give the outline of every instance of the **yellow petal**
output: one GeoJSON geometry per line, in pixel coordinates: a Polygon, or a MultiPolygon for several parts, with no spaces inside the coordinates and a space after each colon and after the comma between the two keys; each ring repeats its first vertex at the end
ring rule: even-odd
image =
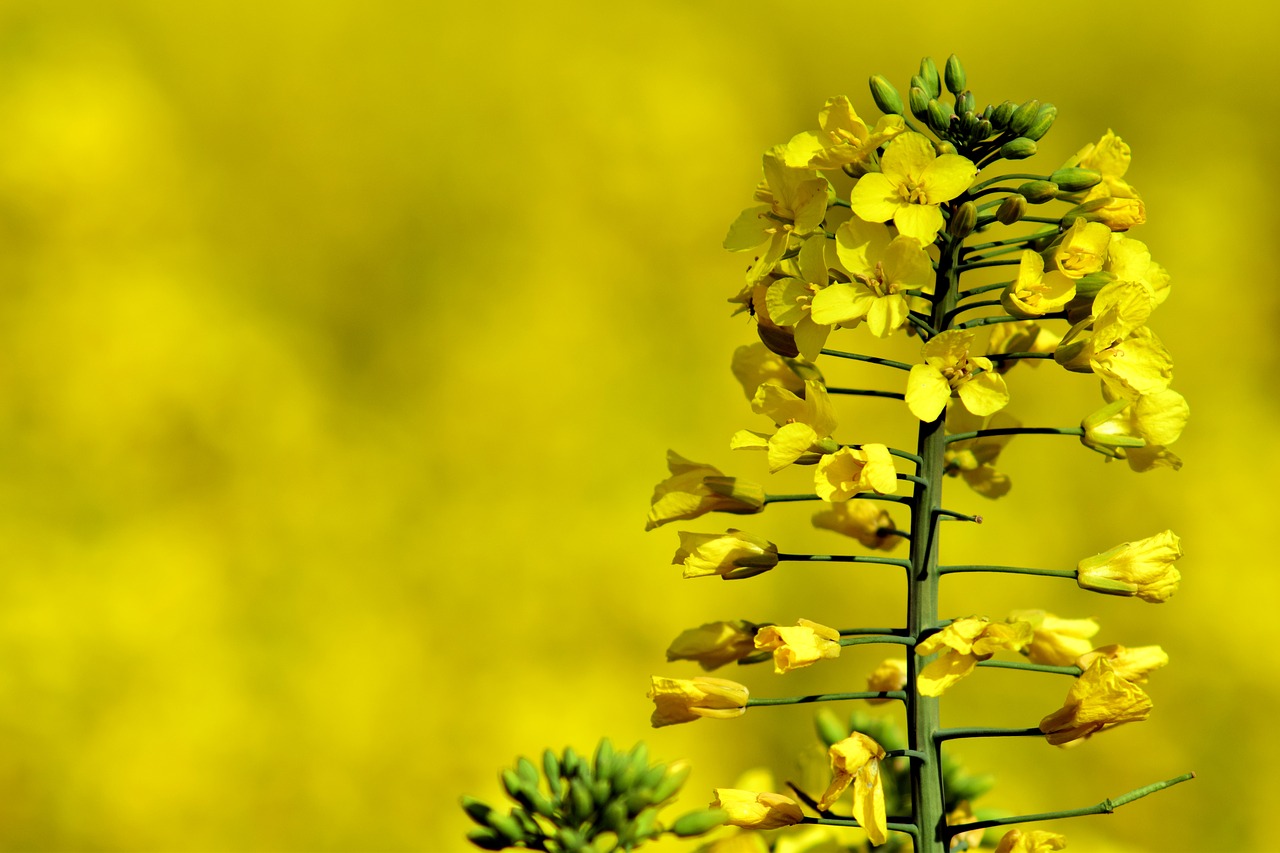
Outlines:
{"type": "Polygon", "coordinates": [[[946,224],[938,205],[902,204],[896,210],[893,217],[894,223],[901,234],[912,238],[924,245],[933,244],[938,232],[946,224]]]}
{"type": "Polygon", "coordinates": [[[931,162],[924,170],[921,180],[925,193],[925,200],[930,204],[936,205],[953,199],[968,189],[977,173],[976,165],[963,156],[952,154],[944,154],[931,162]]]}
{"type": "Polygon", "coordinates": [[[881,173],[872,172],[862,176],[851,190],[849,200],[851,208],[856,215],[865,221],[875,223],[885,222],[892,218],[901,205],[895,186],[881,173]]]}
{"type": "Polygon", "coordinates": [[[951,389],[946,379],[938,368],[927,364],[918,364],[913,366],[909,374],[905,399],[911,413],[924,422],[930,422],[937,419],[944,409],[951,394],[951,389]]]}

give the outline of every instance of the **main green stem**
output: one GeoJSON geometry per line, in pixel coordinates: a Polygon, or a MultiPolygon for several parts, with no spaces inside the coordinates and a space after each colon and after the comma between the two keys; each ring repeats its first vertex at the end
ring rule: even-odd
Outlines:
{"type": "MultiPolygon", "coordinates": [[[[945,463],[946,440],[943,414],[933,421],[921,424],[918,435],[919,479],[915,481],[911,541],[907,631],[909,636],[919,637],[938,623],[939,561],[937,511],[941,508],[945,463]]],[[[922,760],[911,762],[911,788],[916,821],[920,829],[917,853],[945,853],[944,829],[945,820],[940,753],[934,736],[940,729],[938,698],[921,696],[914,687],[919,671],[930,659],[909,652],[907,657],[908,671],[907,714],[909,747],[923,755],[922,760]]],[[[938,332],[944,331],[958,300],[958,257],[961,241],[944,236],[936,277],[931,324],[938,332]]]]}

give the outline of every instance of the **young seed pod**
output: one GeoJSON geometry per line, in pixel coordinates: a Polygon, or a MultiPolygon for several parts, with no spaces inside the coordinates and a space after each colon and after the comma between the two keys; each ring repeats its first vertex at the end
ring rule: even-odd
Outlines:
{"type": "Polygon", "coordinates": [[[1102,179],[1100,172],[1076,167],[1060,169],[1051,174],[1050,180],[1057,184],[1063,192],[1073,193],[1090,189],[1100,183],[1102,179]]]}
{"type": "Polygon", "coordinates": [[[958,95],[966,89],[966,74],[958,57],[953,53],[947,60],[944,73],[947,89],[953,94],[958,95]]]}
{"type": "Polygon", "coordinates": [[[1018,187],[1017,192],[1031,204],[1041,204],[1055,199],[1059,188],[1057,184],[1050,181],[1030,181],[1018,187]]]}
{"type": "Polygon", "coordinates": [[[938,70],[932,58],[926,57],[921,60],[919,76],[923,82],[921,86],[929,97],[935,99],[941,95],[941,83],[938,70]]]}
{"type": "Polygon", "coordinates": [[[1023,135],[1034,140],[1039,140],[1047,133],[1056,118],[1057,110],[1053,104],[1044,104],[1039,109],[1035,119],[1031,126],[1023,135]]]}
{"type": "Polygon", "coordinates": [[[903,111],[903,105],[899,93],[883,75],[876,75],[871,77],[869,83],[873,99],[878,107],[884,114],[901,115],[903,111]]]}
{"type": "Polygon", "coordinates": [[[1020,195],[1012,195],[1005,198],[996,213],[996,219],[1003,224],[1011,225],[1020,220],[1025,213],[1027,204],[1025,199],[1020,195]]]}
{"type": "Polygon", "coordinates": [[[1009,130],[1019,136],[1023,135],[1035,121],[1039,111],[1040,105],[1038,100],[1033,99],[1019,106],[1013,113],[1009,121],[1009,130]]]}
{"type": "Polygon", "coordinates": [[[1005,143],[999,150],[999,156],[1004,159],[1013,160],[1025,159],[1035,155],[1037,147],[1034,141],[1025,137],[1018,137],[1005,143]]]}

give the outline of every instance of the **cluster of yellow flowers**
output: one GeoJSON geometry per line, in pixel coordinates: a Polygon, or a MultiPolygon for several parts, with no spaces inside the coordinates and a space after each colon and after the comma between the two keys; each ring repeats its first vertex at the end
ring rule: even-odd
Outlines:
{"type": "MultiPolygon", "coordinates": [[[[1169,276],[1127,229],[1145,222],[1144,202],[1126,179],[1131,150],[1111,130],[1047,175],[1003,174],[977,181],[997,161],[1027,159],[1052,124],[1057,110],[1035,101],[978,108],[954,56],[942,76],[927,58],[911,83],[908,112],[896,90],[882,77],[871,78],[872,95],[884,115],[871,126],[858,116],[847,97],[830,98],[818,115],[818,128],[767,150],[755,202],[732,223],[724,247],[751,256],[744,287],[732,301],[755,316],[761,342],[738,348],[731,366],[755,413],[771,420],[773,431],[739,430],[730,448],[764,451],[771,474],[793,465],[813,466],[813,495],[779,495],[669,452],[670,476],[654,490],[647,529],[716,512],[750,515],[777,501],[818,500],[813,523],[882,553],[908,542],[910,557],[792,554],[748,531],[682,532],[675,558],[685,577],[749,578],[803,560],[888,563],[908,569],[909,605],[904,627],[889,635],[865,636],[800,619],[793,627],[742,621],[709,623],[684,632],[670,645],[668,660],[694,660],[705,669],[772,658],[777,674],[838,657],[842,645],[874,641],[912,646],[915,654],[887,660],[870,675],[865,692],[784,699],[753,699],[744,685],[713,677],[652,679],[653,726],[741,715],[748,706],[837,698],[903,702],[910,722],[913,814],[895,829],[913,835],[917,850],[941,850],[974,828],[944,812],[936,780],[942,742],[971,735],[939,727],[936,698],[1000,651],[1020,654],[1025,660],[999,665],[1074,676],[1064,703],[1031,731],[1055,746],[1074,743],[1115,725],[1147,718],[1152,702],[1139,685],[1168,658],[1159,647],[1095,646],[1096,622],[1025,610],[998,622],[982,616],[939,619],[936,584],[943,573],[977,571],[1017,572],[1073,578],[1082,589],[1164,603],[1178,587],[1180,543],[1171,531],[1117,546],[1066,569],[940,565],[937,532],[940,518],[974,519],[942,508],[943,480],[957,476],[988,499],[1005,496],[1011,484],[994,463],[1015,434],[1065,434],[1139,472],[1182,465],[1169,448],[1187,423],[1187,402],[1170,387],[1173,361],[1147,322],[1169,293],[1169,276]],[[1104,404],[1075,427],[1025,427],[1005,411],[1011,399],[1004,375],[1018,364],[1045,361],[1098,377],[1104,404]],[[913,450],[838,441],[837,394],[899,399],[920,427],[913,450]],[[907,374],[900,391],[834,388],[816,364],[822,355],[865,362],[907,374]],[[827,347],[833,331],[866,328],[871,343],[897,334],[920,337],[920,362],[909,364],[827,347]],[[1017,277],[961,289],[963,274],[1004,266],[1017,277]],[[896,503],[911,509],[911,527],[899,530],[885,507],[896,503]],[[978,243],[978,236],[998,226],[1023,228],[1012,237],[978,243]],[[1030,215],[1031,207],[1057,201],[1070,207],[1054,217],[1030,215]]],[[[733,825],[761,829],[834,819],[830,810],[847,788],[854,788],[853,818],[876,846],[890,837],[878,767],[887,750],[856,731],[830,748],[832,783],[811,805],[819,817],[805,819],[798,803],[778,793],[718,789],[715,802],[733,825]]],[[[1061,835],[1014,830],[999,839],[997,851],[1053,851],[1065,846],[1061,835]]]]}

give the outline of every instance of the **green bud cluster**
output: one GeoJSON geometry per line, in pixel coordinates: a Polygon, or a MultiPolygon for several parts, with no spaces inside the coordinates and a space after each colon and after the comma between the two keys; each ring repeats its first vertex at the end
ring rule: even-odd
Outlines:
{"type": "Polygon", "coordinates": [[[495,850],[517,847],[557,853],[608,853],[615,850],[630,850],[666,832],[682,837],[697,836],[721,825],[727,816],[721,810],[701,809],[679,817],[668,828],[657,821],[659,810],[670,804],[689,775],[690,768],[682,763],[649,765],[648,747],[641,741],[628,752],[617,752],[607,738],[600,741],[592,758],[580,757],[570,746],[558,755],[549,749],[543,753],[541,772],[531,759],[520,757],[513,768],[502,770],[502,787],[515,806],[504,813],[477,799],[465,796],[461,800],[462,808],[477,826],[466,837],[480,849],[495,850]]]}

